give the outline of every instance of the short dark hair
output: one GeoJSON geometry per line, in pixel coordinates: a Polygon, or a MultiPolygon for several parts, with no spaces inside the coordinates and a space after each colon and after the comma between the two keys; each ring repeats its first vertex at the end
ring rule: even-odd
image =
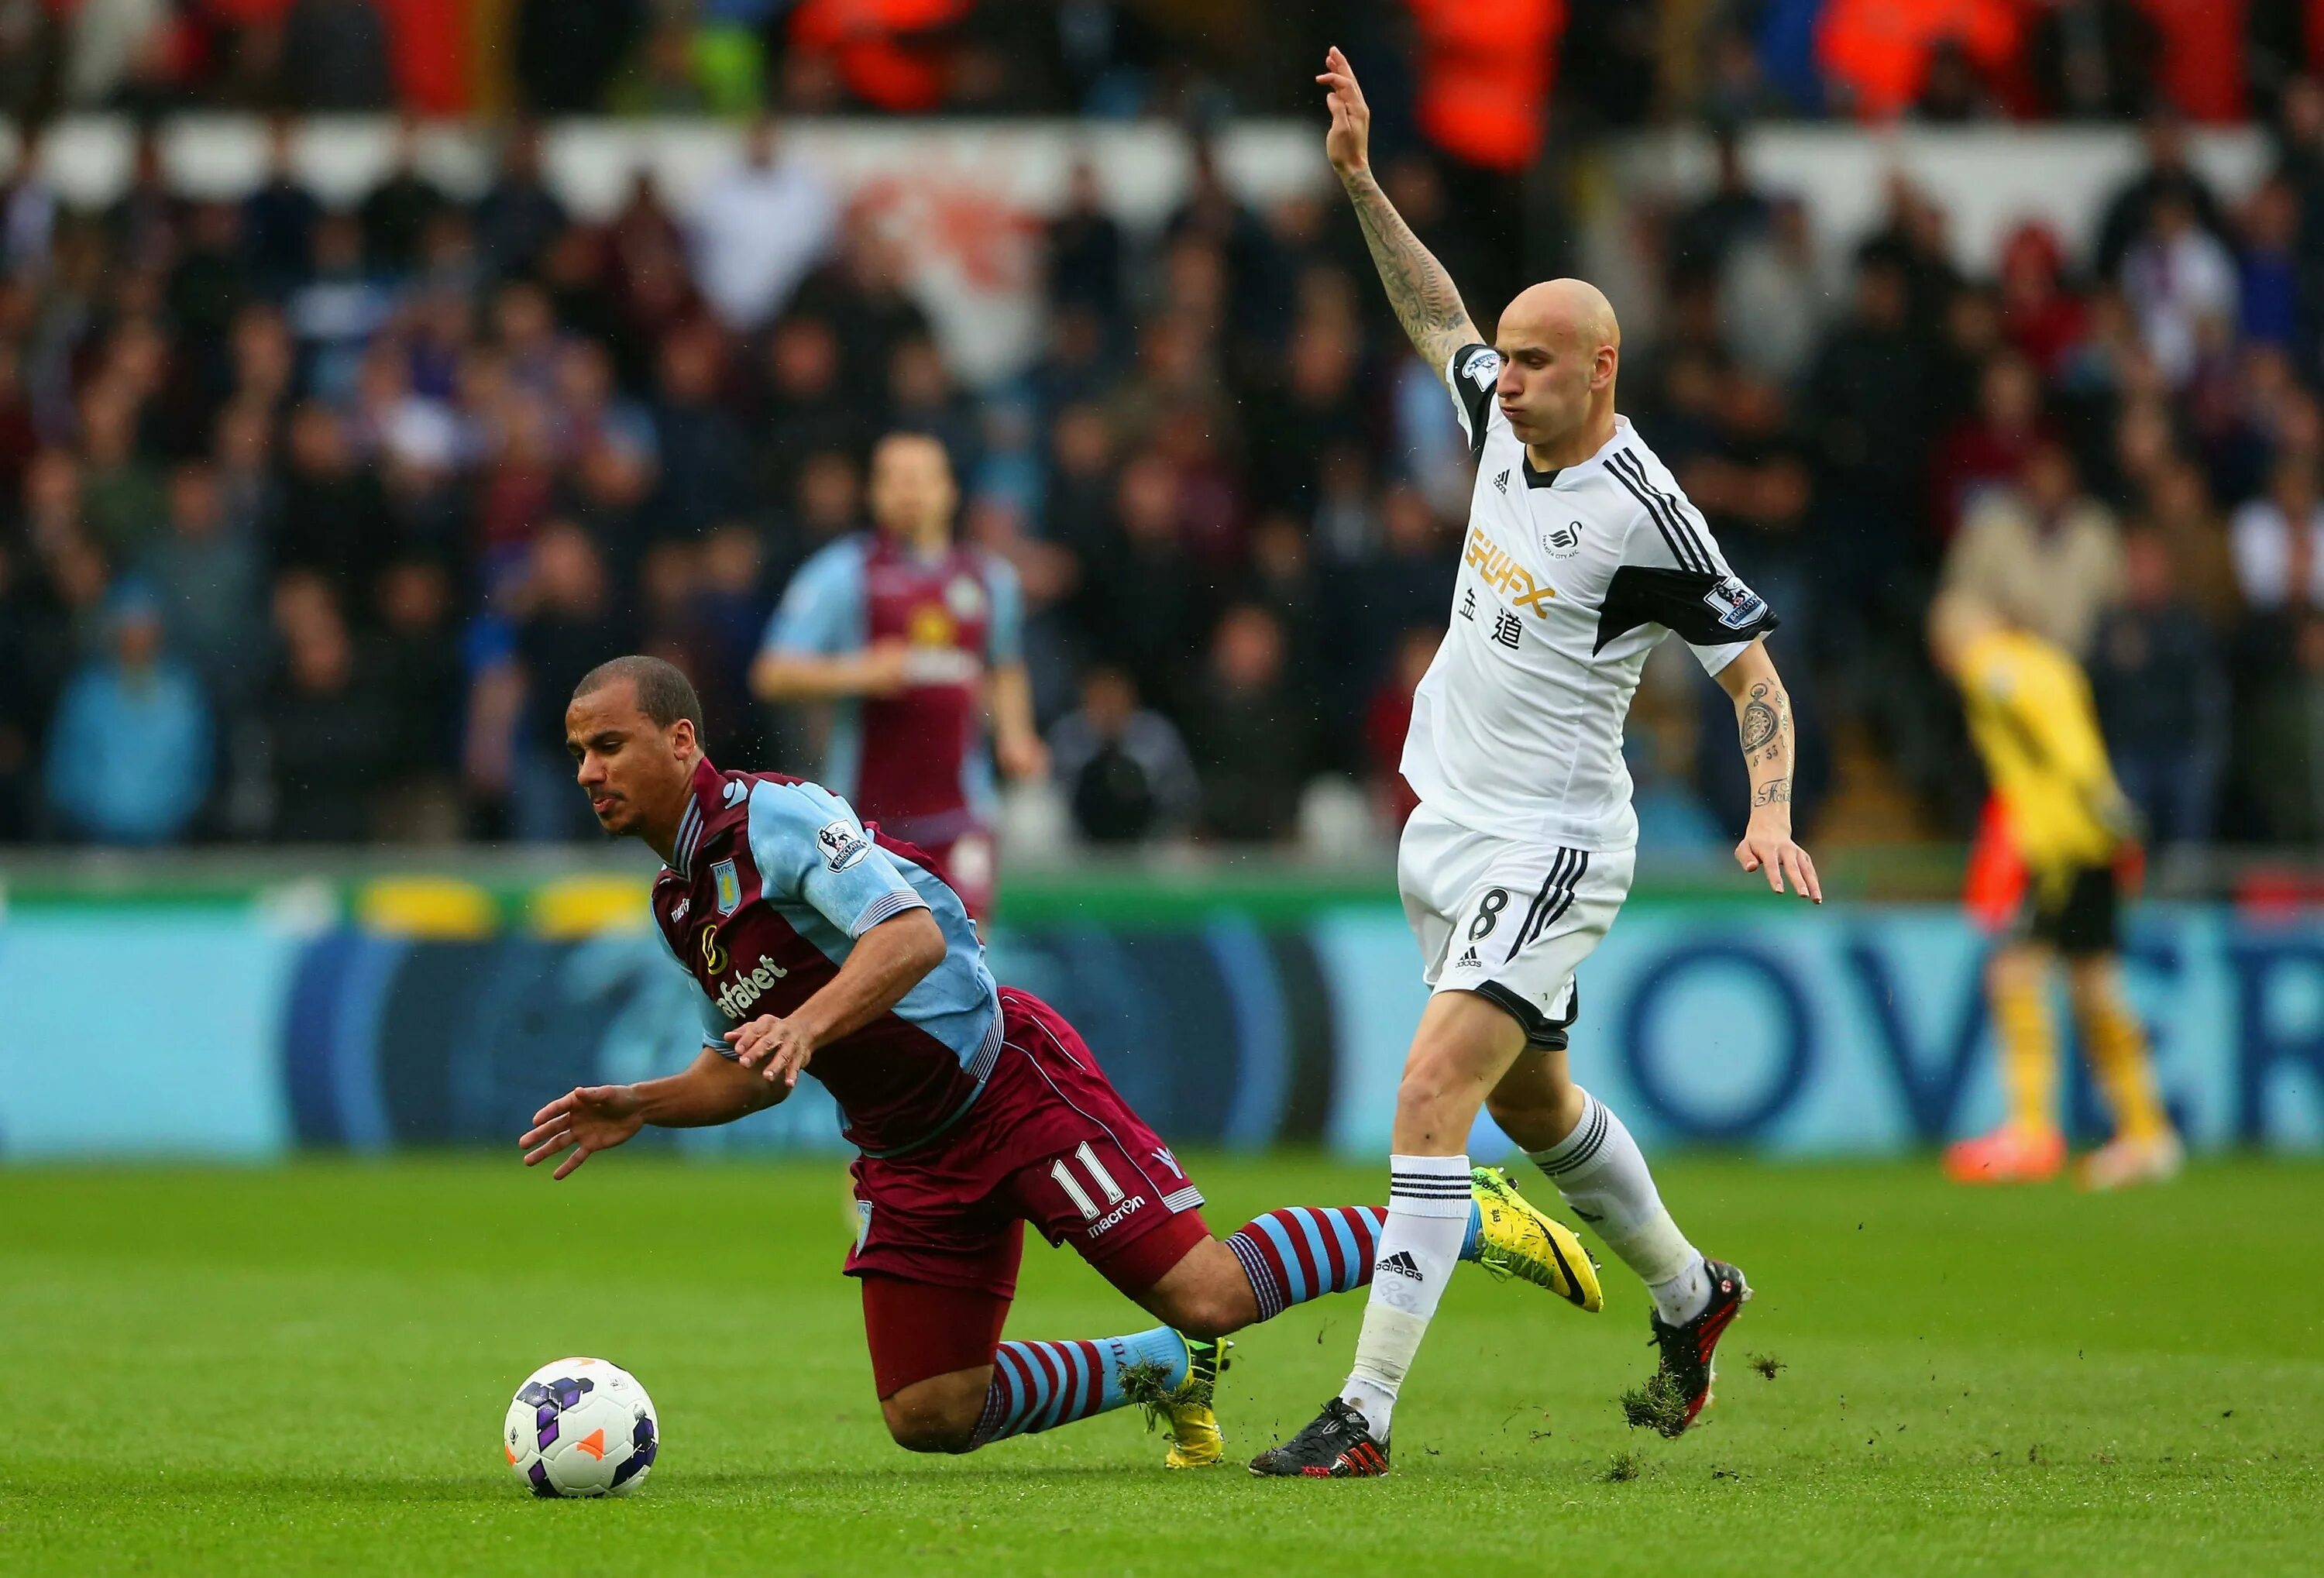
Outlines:
{"type": "Polygon", "coordinates": [[[703,730],[702,709],[696,691],[685,673],[672,663],[649,655],[634,654],[614,658],[590,669],[574,688],[571,699],[577,700],[623,678],[634,682],[637,707],[659,727],[667,728],[682,718],[690,723],[698,736],[703,730]]]}

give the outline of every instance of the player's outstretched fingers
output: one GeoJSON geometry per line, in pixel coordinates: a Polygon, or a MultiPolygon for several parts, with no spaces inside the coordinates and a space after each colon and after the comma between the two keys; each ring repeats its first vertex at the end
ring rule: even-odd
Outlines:
{"type": "Polygon", "coordinates": [[[586,1146],[576,1146],[570,1156],[558,1167],[552,1176],[553,1181],[562,1180],[581,1166],[592,1152],[586,1146]]]}
{"type": "Polygon", "coordinates": [[[1819,905],[1822,902],[1820,881],[1808,852],[1794,844],[1790,851],[1794,870],[1793,873],[1797,891],[1803,896],[1819,905]]]}
{"type": "Polygon", "coordinates": [[[560,1127],[553,1133],[537,1130],[525,1137],[525,1143],[533,1142],[538,1136],[547,1135],[524,1154],[523,1162],[528,1167],[535,1166],[565,1149],[570,1141],[569,1132],[560,1127]]]}

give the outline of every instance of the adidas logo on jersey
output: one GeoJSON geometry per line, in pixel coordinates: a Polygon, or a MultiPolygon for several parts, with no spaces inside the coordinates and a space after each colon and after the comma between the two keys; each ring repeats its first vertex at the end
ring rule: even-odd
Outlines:
{"type": "Polygon", "coordinates": [[[1400,1250],[1392,1255],[1382,1259],[1375,1264],[1375,1274],[1391,1273],[1416,1280],[1424,1279],[1422,1274],[1409,1252],[1400,1250]]]}
{"type": "Polygon", "coordinates": [[[1494,478],[1494,484],[1498,492],[1506,496],[1512,471],[1505,469],[1494,478]]]}

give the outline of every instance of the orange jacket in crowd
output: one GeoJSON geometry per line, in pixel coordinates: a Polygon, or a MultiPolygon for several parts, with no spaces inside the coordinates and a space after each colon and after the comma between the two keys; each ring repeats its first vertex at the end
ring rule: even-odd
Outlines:
{"type": "Polygon", "coordinates": [[[807,54],[826,55],[850,94],[877,107],[897,113],[921,113],[941,108],[947,86],[948,66],[942,51],[928,47],[967,17],[970,0],[804,0],[791,16],[789,36],[792,48],[807,54]]]}
{"type": "Polygon", "coordinates": [[[1534,162],[1545,136],[1548,100],[1555,72],[1556,49],[1568,19],[1564,0],[1406,0],[1417,24],[1419,49],[1416,116],[1421,130],[1436,146],[1467,164],[1505,171],[1520,171],[1534,162]]]}

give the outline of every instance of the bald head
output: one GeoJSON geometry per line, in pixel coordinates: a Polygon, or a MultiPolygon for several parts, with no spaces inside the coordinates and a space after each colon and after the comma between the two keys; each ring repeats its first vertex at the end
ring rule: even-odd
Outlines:
{"type": "Polygon", "coordinates": [[[1496,346],[1503,360],[1495,399],[1518,438],[1533,451],[1537,464],[1563,466],[1587,459],[1612,437],[1621,332],[1611,304],[1600,290],[1584,280],[1563,278],[1532,284],[1510,302],[1499,321],[1496,346]]]}
{"type": "Polygon", "coordinates": [[[1519,293],[1507,307],[1499,321],[1499,334],[1505,344],[1514,331],[1536,339],[1554,339],[1587,355],[1602,346],[1619,349],[1621,333],[1613,308],[1600,290],[1584,280],[1563,278],[1537,282],[1519,293]]]}

